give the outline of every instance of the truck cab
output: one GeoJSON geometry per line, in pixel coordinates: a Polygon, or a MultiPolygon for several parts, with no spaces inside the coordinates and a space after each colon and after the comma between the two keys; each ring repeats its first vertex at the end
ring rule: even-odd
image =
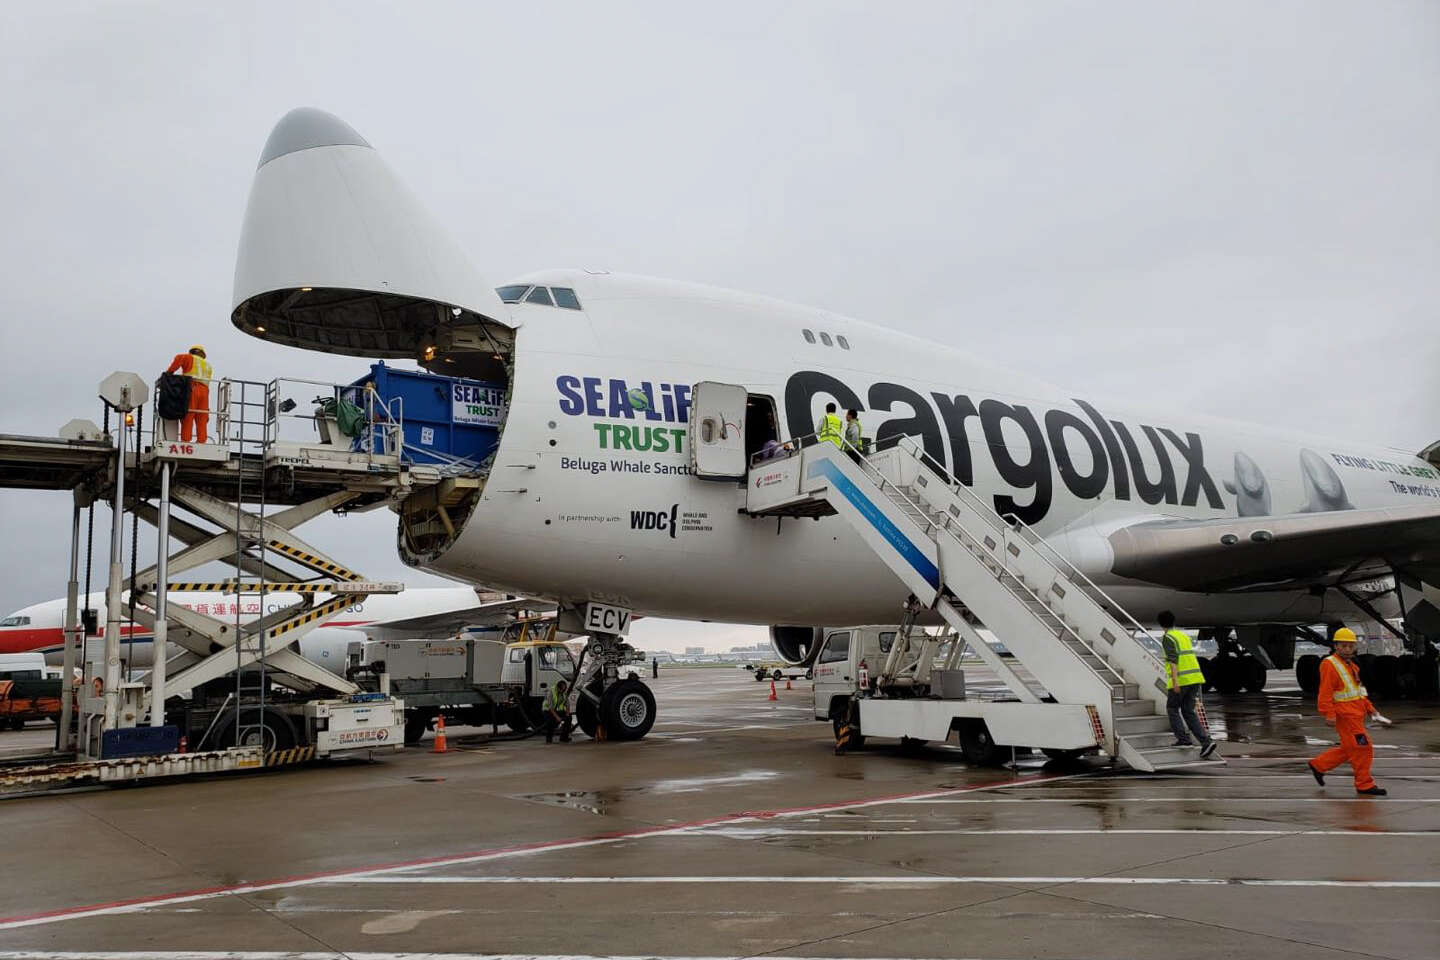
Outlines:
{"type": "Polygon", "coordinates": [[[816,720],[831,720],[844,715],[850,700],[859,690],[860,664],[864,663],[871,683],[880,670],[894,643],[898,629],[894,624],[837,628],[827,631],[813,665],[814,714],[816,720]]]}

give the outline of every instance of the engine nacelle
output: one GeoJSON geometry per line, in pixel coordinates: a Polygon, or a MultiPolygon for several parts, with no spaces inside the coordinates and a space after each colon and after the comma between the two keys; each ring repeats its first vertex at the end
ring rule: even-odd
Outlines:
{"type": "Polygon", "coordinates": [[[771,647],[779,658],[789,664],[799,666],[807,666],[814,662],[822,644],[823,632],[821,627],[774,625],[769,627],[771,647]]]}

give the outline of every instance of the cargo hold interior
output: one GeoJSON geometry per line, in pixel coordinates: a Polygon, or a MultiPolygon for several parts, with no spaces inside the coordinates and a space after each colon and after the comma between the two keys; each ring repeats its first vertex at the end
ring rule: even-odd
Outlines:
{"type": "Polygon", "coordinates": [[[509,407],[516,330],[465,308],[410,296],[361,290],[301,287],[264,293],[245,300],[235,308],[231,321],[242,331],[275,343],[371,360],[368,372],[361,372],[342,395],[363,408],[362,391],[374,390],[381,405],[400,414],[402,443],[396,452],[413,468],[439,472],[442,481],[422,487],[394,507],[399,516],[398,545],[403,560],[415,566],[449,549],[483,492],[509,407]],[[385,363],[395,360],[413,360],[422,371],[385,363]]]}

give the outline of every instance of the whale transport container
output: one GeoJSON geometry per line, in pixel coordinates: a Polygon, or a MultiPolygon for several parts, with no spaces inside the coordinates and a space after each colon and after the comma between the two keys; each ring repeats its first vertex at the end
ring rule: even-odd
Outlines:
{"type": "MultiPolygon", "coordinates": [[[[411,463],[449,466],[462,473],[478,472],[497,444],[506,412],[504,384],[437,375],[419,370],[405,370],[387,366],[383,361],[372,364],[369,374],[353,382],[356,391],[348,399],[364,408],[363,386],[372,383],[381,403],[398,414],[403,423],[403,459],[411,463]]],[[[378,431],[373,440],[378,454],[384,438],[378,431]]]]}

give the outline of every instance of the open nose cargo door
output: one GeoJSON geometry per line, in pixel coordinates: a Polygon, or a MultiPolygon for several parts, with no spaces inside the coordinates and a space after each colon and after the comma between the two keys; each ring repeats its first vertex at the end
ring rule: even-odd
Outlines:
{"type": "MultiPolygon", "coordinates": [[[[310,107],[288,112],[273,129],[261,153],[244,217],[234,279],[232,323],[245,333],[279,344],[370,359],[410,359],[437,373],[510,387],[516,324],[490,284],[365,139],[338,117],[310,107]]],[[[462,484],[448,483],[413,494],[401,508],[401,550],[415,563],[448,547],[483,487],[483,477],[472,477],[462,484]]]]}

